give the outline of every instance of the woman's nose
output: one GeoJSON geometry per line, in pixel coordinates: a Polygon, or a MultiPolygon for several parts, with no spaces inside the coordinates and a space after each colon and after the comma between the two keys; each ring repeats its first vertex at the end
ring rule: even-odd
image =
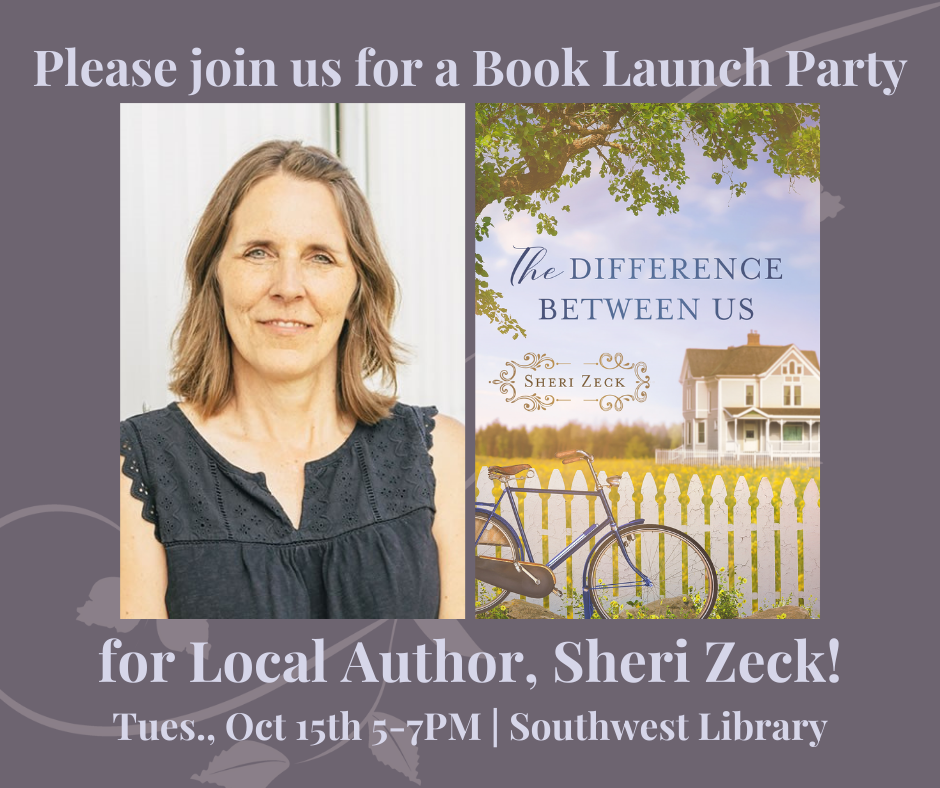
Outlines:
{"type": "Polygon", "coordinates": [[[299,259],[291,256],[282,256],[274,267],[274,278],[270,292],[272,297],[291,300],[301,297],[304,293],[304,286],[302,264],[299,259]]]}

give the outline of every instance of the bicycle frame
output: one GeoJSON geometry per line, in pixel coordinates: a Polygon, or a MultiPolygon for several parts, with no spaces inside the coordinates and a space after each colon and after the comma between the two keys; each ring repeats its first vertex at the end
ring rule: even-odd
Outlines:
{"type": "MultiPolygon", "coordinates": [[[[499,499],[494,503],[476,502],[476,506],[491,508],[490,515],[475,541],[475,547],[493,516],[504,497],[508,497],[521,537],[521,542],[515,528],[504,518],[499,518],[509,526],[515,540],[522,546],[530,562],[537,563],[534,558],[521,520],[513,492],[576,495],[600,498],[607,515],[603,522],[592,524],[567,546],[547,562],[546,566],[553,571],[575,553],[593,536],[605,527],[610,527],[616,536],[622,555],[639,580],[647,587],[653,586],[651,580],[635,566],[629,555],[618,528],[608,500],[594,470],[592,462],[588,461],[595,483],[595,490],[591,491],[549,489],[545,488],[527,488],[505,485],[499,499]]],[[[589,620],[593,614],[590,594],[587,587],[587,569],[597,544],[585,559],[582,587],[584,603],[584,617],[589,620]]],[[[626,525],[642,524],[644,519],[632,521],[626,525]]]]}

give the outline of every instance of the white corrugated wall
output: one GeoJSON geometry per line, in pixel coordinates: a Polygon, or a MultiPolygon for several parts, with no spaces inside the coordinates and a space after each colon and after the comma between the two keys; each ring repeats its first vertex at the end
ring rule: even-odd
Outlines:
{"type": "Polygon", "coordinates": [[[339,105],[331,104],[123,104],[121,110],[121,418],[163,406],[173,399],[166,386],[170,365],[169,339],[181,308],[183,289],[183,260],[190,235],[213,189],[231,164],[252,147],[269,139],[297,139],[336,151],[339,146],[342,157],[364,187],[376,217],[380,234],[402,289],[402,303],[394,334],[411,348],[414,362],[400,371],[400,399],[411,404],[436,404],[442,412],[464,420],[464,159],[464,105],[420,104],[339,105]]]}

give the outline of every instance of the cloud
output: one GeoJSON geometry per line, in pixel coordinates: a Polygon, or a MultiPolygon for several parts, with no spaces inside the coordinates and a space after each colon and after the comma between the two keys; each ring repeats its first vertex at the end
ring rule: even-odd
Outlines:
{"type": "Polygon", "coordinates": [[[790,179],[786,176],[781,177],[771,174],[768,169],[768,174],[762,178],[761,191],[767,196],[775,200],[792,199],[807,201],[817,200],[820,191],[819,181],[813,182],[806,178],[797,178],[793,180],[792,185],[790,179]]]}

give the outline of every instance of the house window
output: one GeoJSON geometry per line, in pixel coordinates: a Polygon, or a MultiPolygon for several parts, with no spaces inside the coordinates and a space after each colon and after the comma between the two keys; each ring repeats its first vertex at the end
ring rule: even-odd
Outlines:
{"type": "Polygon", "coordinates": [[[783,441],[803,441],[803,424],[785,424],[783,428],[783,441]]]}
{"type": "Polygon", "coordinates": [[[705,443],[705,423],[706,422],[702,421],[698,423],[698,443],[705,443]]]}
{"type": "Polygon", "coordinates": [[[795,374],[795,362],[791,361],[789,365],[789,370],[790,374],[795,374]]]}
{"type": "Polygon", "coordinates": [[[801,386],[794,386],[794,406],[801,406],[801,386]]]}
{"type": "Polygon", "coordinates": [[[798,366],[796,371],[798,375],[799,374],[802,374],[802,366],[798,366]]]}
{"type": "Polygon", "coordinates": [[[754,388],[751,384],[746,387],[746,406],[754,406],[754,388]]]}
{"type": "Polygon", "coordinates": [[[783,391],[783,406],[790,406],[791,402],[791,386],[784,386],[783,391]]]}

